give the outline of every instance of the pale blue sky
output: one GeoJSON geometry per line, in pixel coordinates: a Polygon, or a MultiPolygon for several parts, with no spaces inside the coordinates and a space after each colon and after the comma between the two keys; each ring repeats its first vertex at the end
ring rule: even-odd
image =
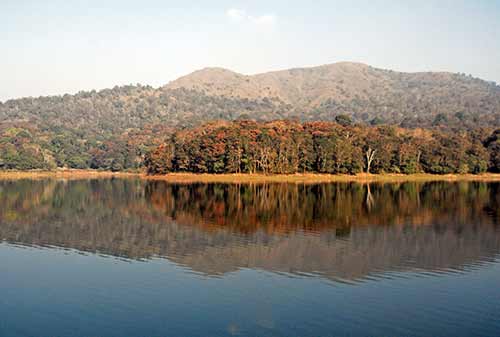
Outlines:
{"type": "Polygon", "coordinates": [[[311,66],[342,61],[357,61],[380,67],[403,71],[443,71],[462,72],[500,83],[500,0],[438,1],[311,1],[272,0],[238,1],[214,0],[210,1],[108,0],[0,0],[0,101],[15,97],[70,93],[82,90],[99,89],[123,84],[138,83],[160,86],[177,77],[206,66],[218,66],[249,74],[293,67],[311,66]]]}

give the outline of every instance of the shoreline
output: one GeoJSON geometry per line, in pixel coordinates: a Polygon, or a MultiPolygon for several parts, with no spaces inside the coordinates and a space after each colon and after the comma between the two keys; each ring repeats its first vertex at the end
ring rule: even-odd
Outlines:
{"type": "Polygon", "coordinates": [[[100,171],[92,170],[57,170],[53,171],[0,171],[0,180],[35,179],[55,178],[70,179],[128,178],[133,178],[152,181],[164,181],[172,183],[182,183],[186,184],[191,183],[318,183],[341,182],[359,182],[363,183],[372,182],[404,182],[447,181],[469,181],[500,182],[500,174],[488,173],[476,175],[468,174],[448,174],[444,175],[424,174],[426,173],[409,175],[399,174],[374,174],[342,175],[308,173],[302,174],[276,174],[272,175],[260,174],[206,174],[184,173],[172,173],[165,175],[148,176],[144,173],[100,171]]]}
{"type": "Polygon", "coordinates": [[[469,181],[500,182],[500,174],[496,174],[490,173],[478,175],[466,174],[461,175],[459,174],[437,175],[429,174],[414,174],[410,175],[398,174],[370,174],[344,175],[322,174],[309,173],[301,174],[278,174],[274,175],[256,174],[203,174],[181,173],[172,173],[167,175],[155,176],[140,175],[142,179],[149,180],[167,181],[173,183],[290,183],[305,184],[343,182],[358,182],[362,183],[377,182],[405,182],[448,181],[469,181]]]}
{"type": "Polygon", "coordinates": [[[122,177],[120,178],[133,177],[137,177],[141,175],[140,173],[119,172],[91,170],[69,169],[58,169],[60,170],[46,171],[39,170],[25,171],[0,171],[0,180],[33,179],[58,178],[73,179],[101,178],[122,177]]]}

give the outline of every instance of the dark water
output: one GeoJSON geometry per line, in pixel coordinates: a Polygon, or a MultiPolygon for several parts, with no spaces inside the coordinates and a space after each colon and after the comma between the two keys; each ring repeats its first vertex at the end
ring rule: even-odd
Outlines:
{"type": "Polygon", "coordinates": [[[234,335],[257,336],[500,336],[500,185],[496,183],[441,183],[286,185],[173,185],[162,182],[110,179],[106,180],[80,180],[0,181],[0,325],[0,336],[215,336],[234,335]]]}

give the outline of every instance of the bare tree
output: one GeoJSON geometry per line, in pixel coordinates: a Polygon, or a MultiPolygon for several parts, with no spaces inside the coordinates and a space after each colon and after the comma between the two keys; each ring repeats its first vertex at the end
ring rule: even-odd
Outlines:
{"type": "Polygon", "coordinates": [[[374,159],[374,158],[376,151],[377,150],[370,148],[372,147],[368,147],[367,151],[365,153],[367,167],[366,165],[366,172],[369,173],[370,173],[371,165],[374,159]]]}

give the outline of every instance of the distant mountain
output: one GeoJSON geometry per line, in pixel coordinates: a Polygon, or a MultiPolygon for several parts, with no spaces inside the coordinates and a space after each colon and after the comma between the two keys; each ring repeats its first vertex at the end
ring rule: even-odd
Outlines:
{"type": "Polygon", "coordinates": [[[220,68],[207,68],[178,79],[163,87],[169,89],[185,88],[193,90],[205,95],[238,99],[256,100],[266,98],[272,101],[287,105],[286,116],[308,120],[330,120],[339,114],[351,115],[359,122],[369,122],[375,118],[390,123],[404,123],[408,126],[424,124],[431,125],[449,119],[458,123],[469,123],[487,125],[500,124],[500,87],[493,83],[474,78],[465,75],[441,72],[411,73],[404,73],[374,68],[364,64],[343,62],[318,67],[293,69],[248,76],[220,68]]]}
{"type": "Polygon", "coordinates": [[[407,127],[439,127],[468,129],[480,127],[492,128],[500,126],[500,85],[460,74],[444,73],[403,73],[379,69],[357,63],[338,63],[310,68],[293,69],[249,76],[218,68],[206,68],[180,78],[160,88],[137,85],[131,85],[96,91],[81,92],[73,95],[15,99],[0,103],[0,168],[16,168],[21,169],[54,167],[99,168],[119,170],[140,166],[145,152],[166,137],[173,128],[196,125],[214,119],[242,119],[271,120],[276,119],[333,120],[339,115],[350,115],[354,122],[377,124],[384,123],[397,124],[407,127]]]}

